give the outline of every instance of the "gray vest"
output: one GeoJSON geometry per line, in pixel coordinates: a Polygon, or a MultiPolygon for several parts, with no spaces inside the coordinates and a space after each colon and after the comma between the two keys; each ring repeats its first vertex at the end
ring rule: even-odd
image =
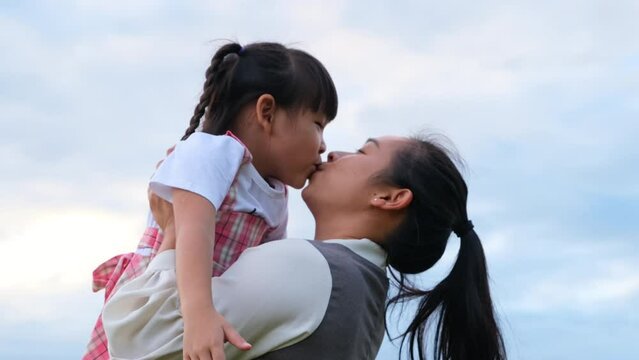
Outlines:
{"type": "Polygon", "coordinates": [[[361,257],[342,245],[311,241],[327,260],[332,275],[332,290],[328,306],[324,317],[318,328],[307,338],[300,342],[264,355],[258,358],[264,360],[347,360],[374,359],[380,347],[384,334],[385,311],[384,310],[388,287],[388,281],[385,271],[361,257]]]}

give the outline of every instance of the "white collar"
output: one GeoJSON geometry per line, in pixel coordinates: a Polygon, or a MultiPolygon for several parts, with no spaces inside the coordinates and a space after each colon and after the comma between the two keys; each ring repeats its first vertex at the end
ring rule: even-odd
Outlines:
{"type": "Polygon", "coordinates": [[[269,178],[268,182],[262,177],[252,163],[253,162],[248,162],[245,167],[247,170],[249,176],[258,187],[265,193],[271,197],[279,197],[286,196],[286,185],[282,182],[274,178],[269,178]]]}
{"type": "Polygon", "coordinates": [[[342,245],[379,267],[385,270],[386,266],[387,253],[383,248],[376,243],[368,239],[364,238],[365,239],[335,239],[320,241],[326,243],[333,243],[342,245]]]}

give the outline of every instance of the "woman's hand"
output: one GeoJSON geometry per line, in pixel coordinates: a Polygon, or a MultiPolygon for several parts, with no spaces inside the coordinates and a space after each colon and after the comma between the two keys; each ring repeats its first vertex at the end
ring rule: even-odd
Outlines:
{"type": "Polygon", "coordinates": [[[186,360],[225,360],[224,347],[224,342],[227,341],[241,350],[249,350],[251,347],[223,317],[211,306],[206,309],[202,309],[184,314],[184,323],[183,358],[186,360]]]}
{"type": "Polygon", "coordinates": [[[149,189],[148,194],[149,205],[151,209],[152,214],[155,220],[159,226],[165,234],[169,232],[174,232],[174,219],[173,208],[172,204],[165,200],[161,198],[149,189]]]}
{"type": "Polygon", "coordinates": [[[175,221],[172,204],[161,198],[150,190],[148,192],[149,203],[153,217],[162,231],[162,242],[158,250],[160,252],[170,249],[175,249],[176,245],[176,238],[175,221]]]}
{"type": "MultiPolygon", "coordinates": [[[[153,216],[158,225],[163,232],[165,240],[175,238],[175,224],[172,204],[156,195],[148,188],[148,199],[150,208],[153,216]]],[[[167,156],[173,152],[175,145],[166,150],[167,156]]],[[[160,160],[156,166],[156,170],[162,164],[164,160],[160,160]]]]}
{"type": "MultiPolygon", "coordinates": [[[[174,150],[176,146],[177,145],[174,145],[172,146],[166,150],[166,156],[168,157],[174,150]]],[[[162,163],[163,163],[164,159],[162,160],[160,160],[156,165],[156,171],[159,168],[162,163]]]]}

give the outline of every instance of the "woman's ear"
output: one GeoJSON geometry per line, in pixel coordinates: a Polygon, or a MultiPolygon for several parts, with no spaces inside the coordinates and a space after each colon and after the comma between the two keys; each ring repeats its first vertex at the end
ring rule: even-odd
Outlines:
{"type": "Polygon", "coordinates": [[[256,117],[258,126],[265,130],[268,134],[271,132],[276,109],[276,104],[275,100],[273,96],[269,94],[263,94],[257,99],[256,104],[256,117]]]}
{"type": "Polygon", "coordinates": [[[407,208],[411,204],[413,197],[412,191],[408,189],[405,188],[401,189],[390,189],[386,191],[375,193],[371,199],[370,204],[374,207],[384,210],[401,210],[407,208]]]}

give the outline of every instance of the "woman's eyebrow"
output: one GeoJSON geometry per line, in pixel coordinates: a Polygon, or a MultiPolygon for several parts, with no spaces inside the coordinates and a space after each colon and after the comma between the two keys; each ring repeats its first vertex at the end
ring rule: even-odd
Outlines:
{"type": "Polygon", "coordinates": [[[366,141],[366,143],[371,142],[377,146],[378,148],[380,147],[379,143],[376,139],[370,138],[369,137],[366,141]]]}

